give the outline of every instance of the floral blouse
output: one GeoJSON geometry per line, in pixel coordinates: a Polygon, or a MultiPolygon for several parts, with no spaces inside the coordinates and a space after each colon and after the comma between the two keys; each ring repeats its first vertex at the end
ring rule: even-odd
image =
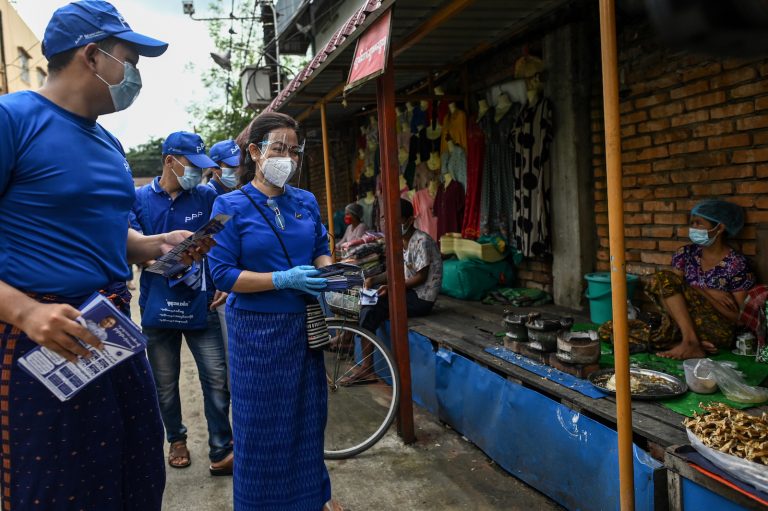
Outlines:
{"type": "Polygon", "coordinates": [[[704,271],[701,264],[702,247],[694,244],[690,244],[679,248],[672,258],[672,266],[683,273],[686,283],[694,287],[714,289],[731,292],[748,290],[755,285],[755,276],[749,267],[746,257],[734,250],[730,251],[726,257],[710,270],[704,271]]]}

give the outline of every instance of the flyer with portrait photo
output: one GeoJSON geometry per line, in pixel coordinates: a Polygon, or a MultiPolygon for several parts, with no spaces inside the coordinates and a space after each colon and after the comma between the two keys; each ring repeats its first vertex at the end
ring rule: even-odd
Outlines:
{"type": "Polygon", "coordinates": [[[113,367],[134,355],[145,350],[147,341],[139,327],[120,311],[106,298],[100,294],[95,294],[79,308],[83,314],[77,320],[104,344],[104,351],[99,350],[79,340],[75,340],[91,352],[92,356],[86,360],[79,356],[76,363],[70,362],[47,348],[40,346],[31,350],[18,360],[20,367],[44,384],[59,400],[65,401],[71,398],[87,385],[113,367]]]}
{"type": "Polygon", "coordinates": [[[226,223],[231,217],[230,215],[218,214],[190,236],[180,243],[167,253],[160,257],[150,266],[145,269],[145,271],[162,275],[169,278],[186,272],[188,265],[181,262],[184,252],[202,238],[208,238],[221,231],[226,223]]]}

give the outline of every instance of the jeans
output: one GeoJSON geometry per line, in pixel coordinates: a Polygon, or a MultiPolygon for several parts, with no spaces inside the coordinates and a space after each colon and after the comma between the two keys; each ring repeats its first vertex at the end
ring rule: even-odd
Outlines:
{"type": "MultiPolygon", "coordinates": [[[[226,321],[226,302],[217,307],[216,311],[219,318],[221,328],[222,336],[224,343],[224,350],[225,360],[228,361],[229,359],[228,338],[229,340],[226,321]]],[[[230,382],[230,372],[229,365],[227,362],[227,381],[230,382]]],[[[228,388],[232,386],[229,384],[228,388]]]]}
{"type": "Polygon", "coordinates": [[[209,439],[209,457],[212,462],[220,461],[232,451],[232,431],[229,419],[230,395],[227,377],[227,368],[224,345],[217,311],[208,311],[208,327],[204,330],[184,330],[147,328],[143,330],[148,339],[147,353],[156,384],[161,413],[168,443],[187,439],[187,428],[183,425],[179,387],[181,356],[182,334],[196,362],[204,398],[204,412],[207,420],[209,439]]]}
{"type": "MultiPolygon", "coordinates": [[[[362,306],[360,310],[359,323],[360,327],[364,328],[375,334],[383,322],[389,318],[389,311],[388,296],[379,297],[377,305],[366,306],[362,306]]],[[[420,299],[417,294],[413,289],[406,289],[406,311],[408,317],[415,317],[427,315],[432,309],[435,303],[420,299]]]]}

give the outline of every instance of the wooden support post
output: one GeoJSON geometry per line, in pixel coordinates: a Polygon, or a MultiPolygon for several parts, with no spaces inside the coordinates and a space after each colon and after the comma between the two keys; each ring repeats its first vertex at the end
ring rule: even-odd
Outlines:
{"type": "Polygon", "coordinates": [[[335,252],[335,239],[333,236],[334,230],[333,215],[332,196],[330,170],[329,143],[327,129],[326,106],[324,101],[320,103],[321,117],[321,124],[324,166],[325,184],[328,228],[330,243],[330,248],[332,256],[335,252]]]}
{"type": "Polygon", "coordinates": [[[621,511],[632,511],[634,507],[632,417],[629,375],[629,356],[623,208],[621,145],[618,87],[615,11],[615,0],[599,0],[600,18],[604,114],[606,154],[609,237],[615,361],[620,498],[621,511]]]}
{"type": "Polygon", "coordinates": [[[405,443],[409,444],[415,441],[411,384],[410,356],[409,351],[403,253],[401,229],[399,173],[397,152],[394,83],[394,72],[392,52],[389,53],[384,74],[376,80],[379,138],[381,162],[381,176],[383,181],[385,222],[384,229],[386,244],[386,259],[390,324],[390,334],[401,383],[397,428],[399,434],[405,443]]]}

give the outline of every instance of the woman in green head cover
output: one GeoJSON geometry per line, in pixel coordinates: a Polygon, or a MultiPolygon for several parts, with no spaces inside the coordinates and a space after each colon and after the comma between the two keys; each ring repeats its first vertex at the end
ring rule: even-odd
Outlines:
{"type": "Polygon", "coordinates": [[[651,347],[659,356],[677,359],[699,358],[715,352],[722,348],[729,348],[734,339],[740,311],[748,290],[755,284],[755,278],[745,257],[727,244],[725,240],[738,234],[744,223],[744,213],[740,206],[723,200],[707,199],[696,204],[691,212],[688,235],[691,243],[680,248],[672,258],[673,270],[659,272],[653,276],[646,290],[651,298],[664,312],[660,326],[651,332],[651,347]]]}

